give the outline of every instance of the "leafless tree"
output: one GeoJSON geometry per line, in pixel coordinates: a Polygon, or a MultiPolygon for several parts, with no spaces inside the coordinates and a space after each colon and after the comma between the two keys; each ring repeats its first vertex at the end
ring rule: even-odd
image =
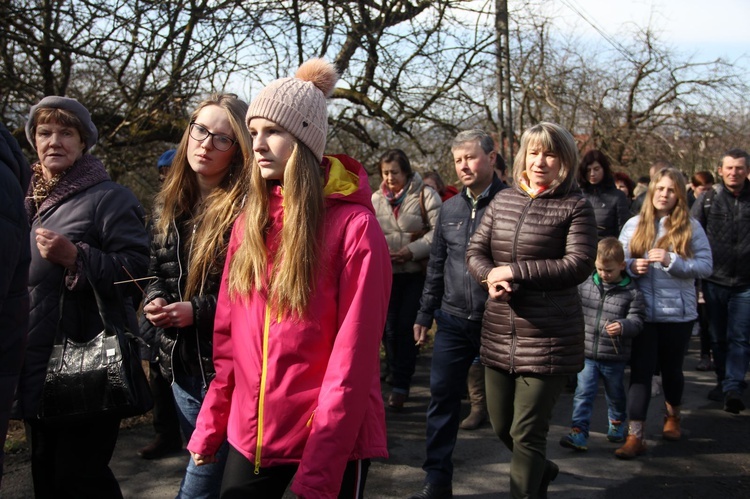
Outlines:
{"type": "MultiPolygon", "coordinates": [[[[386,147],[405,148],[417,165],[438,170],[449,181],[454,180],[448,143],[459,130],[477,126],[498,133],[494,1],[444,0],[259,0],[252,2],[237,0],[10,0],[0,3],[0,117],[23,139],[22,125],[29,106],[47,94],[64,94],[81,99],[92,112],[102,138],[97,149],[113,176],[142,190],[141,199],[156,188],[154,162],[161,150],[178,141],[196,102],[211,91],[232,91],[247,99],[274,78],[290,76],[305,59],[319,55],[335,62],[342,75],[330,105],[330,149],[351,152],[372,172],[377,155],[386,147]]],[[[702,164],[719,146],[747,132],[747,110],[730,114],[724,106],[744,91],[743,83],[724,62],[701,63],[677,58],[646,28],[629,38],[626,52],[586,47],[574,38],[562,38],[554,29],[554,20],[539,13],[540,0],[511,1],[511,89],[516,131],[541,120],[557,121],[581,137],[581,147],[600,147],[620,165],[637,165],[666,150],[685,163],[702,164]]]]}

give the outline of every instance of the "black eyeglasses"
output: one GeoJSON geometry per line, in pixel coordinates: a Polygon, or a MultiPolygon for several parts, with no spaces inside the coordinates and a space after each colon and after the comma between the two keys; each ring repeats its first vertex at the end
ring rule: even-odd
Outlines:
{"type": "Polygon", "coordinates": [[[210,136],[213,147],[220,151],[228,151],[237,141],[226,135],[222,134],[216,134],[209,131],[203,126],[195,122],[190,124],[189,133],[192,138],[202,143],[206,138],[210,136]]]}

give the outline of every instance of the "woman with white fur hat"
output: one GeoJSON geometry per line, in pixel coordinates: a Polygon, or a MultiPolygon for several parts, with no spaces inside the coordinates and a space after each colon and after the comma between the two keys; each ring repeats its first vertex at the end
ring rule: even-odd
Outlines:
{"type": "Polygon", "coordinates": [[[245,209],[234,225],[216,310],[214,337],[214,361],[216,376],[207,394],[188,448],[197,465],[211,462],[225,437],[230,445],[222,486],[222,497],[281,497],[293,478],[291,490],[301,498],[361,497],[370,458],[387,456],[384,411],[379,378],[379,350],[391,286],[390,255],[372,207],[366,172],[358,162],[344,155],[324,156],[327,122],[326,100],[339,77],[333,65],[318,58],[302,64],[294,78],[277,79],[262,90],[250,105],[246,120],[253,142],[251,186],[245,209]]]}

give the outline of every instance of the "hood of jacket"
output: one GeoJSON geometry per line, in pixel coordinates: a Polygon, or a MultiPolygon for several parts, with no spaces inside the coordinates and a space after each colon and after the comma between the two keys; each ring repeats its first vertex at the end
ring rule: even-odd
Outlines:
{"type": "Polygon", "coordinates": [[[345,155],[324,156],[321,166],[325,169],[325,180],[324,195],[326,199],[326,205],[337,202],[352,203],[362,205],[374,215],[375,211],[372,202],[367,173],[362,165],[354,159],[345,155]]]}

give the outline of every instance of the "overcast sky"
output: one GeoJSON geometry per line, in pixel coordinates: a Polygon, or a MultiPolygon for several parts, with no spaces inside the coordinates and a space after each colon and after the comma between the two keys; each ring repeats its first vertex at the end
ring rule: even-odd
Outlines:
{"type": "Polygon", "coordinates": [[[589,34],[603,42],[602,37],[567,5],[570,4],[586,15],[608,34],[614,37],[630,22],[640,26],[650,26],[660,33],[663,40],[671,45],[684,55],[695,55],[697,60],[708,60],[720,57],[733,62],[737,60],[745,67],[750,67],[750,0],[551,0],[552,8],[560,14],[561,30],[568,23],[577,23],[579,32],[589,34]]]}

